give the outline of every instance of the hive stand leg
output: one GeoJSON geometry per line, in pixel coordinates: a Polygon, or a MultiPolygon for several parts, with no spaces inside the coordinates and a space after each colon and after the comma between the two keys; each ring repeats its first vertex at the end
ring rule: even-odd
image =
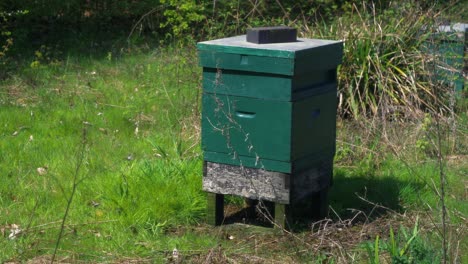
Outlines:
{"type": "Polygon", "coordinates": [[[286,206],[288,205],[277,203],[275,203],[274,214],[275,228],[279,228],[282,229],[286,228],[286,224],[287,219],[286,214],[286,206]]]}
{"type": "Polygon", "coordinates": [[[320,191],[315,193],[305,200],[300,202],[295,205],[295,216],[299,219],[307,220],[308,221],[312,221],[321,220],[328,216],[329,203],[328,194],[328,187],[320,191]]]}
{"type": "Polygon", "coordinates": [[[256,216],[256,208],[259,202],[260,201],[252,199],[246,198],[244,200],[246,208],[247,217],[250,218],[255,218],[256,216]]]}
{"type": "Polygon", "coordinates": [[[207,223],[214,226],[221,225],[224,219],[224,195],[220,194],[212,193],[207,193],[207,223]]]}
{"type": "Polygon", "coordinates": [[[309,222],[314,221],[321,220],[328,216],[329,206],[329,202],[328,195],[329,189],[325,188],[312,194],[305,198],[299,201],[295,201],[292,205],[292,218],[296,221],[304,221],[309,222]]]}
{"type": "Polygon", "coordinates": [[[328,216],[329,205],[329,201],[328,194],[329,188],[325,188],[320,191],[317,196],[318,196],[319,203],[318,206],[318,218],[321,219],[322,219],[328,216]]]}

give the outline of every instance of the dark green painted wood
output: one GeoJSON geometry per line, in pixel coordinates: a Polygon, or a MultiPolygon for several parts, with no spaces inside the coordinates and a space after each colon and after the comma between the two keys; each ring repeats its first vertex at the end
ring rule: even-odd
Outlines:
{"type": "Polygon", "coordinates": [[[336,120],[336,84],[329,84],[326,92],[295,102],[265,100],[207,93],[203,94],[202,127],[202,147],[205,153],[205,160],[220,163],[287,172],[297,171],[307,166],[307,161],[319,155],[333,155],[335,150],[336,120]]]}
{"type": "Polygon", "coordinates": [[[287,209],[288,217],[297,221],[303,221],[310,222],[322,219],[327,217],[329,209],[329,197],[328,199],[329,186],[317,192],[311,194],[306,197],[304,197],[300,200],[295,201],[291,203],[287,209]]]}
{"type": "Polygon", "coordinates": [[[288,58],[281,58],[252,55],[229,53],[222,53],[216,52],[199,50],[199,60],[201,65],[206,68],[225,69],[255,72],[259,72],[277,74],[290,75],[294,75],[294,59],[288,58]]]}
{"type": "Polygon", "coordinates": [[[287,102],[264,100],[205,93],[202,98],[203,104],[202,117],[202,146],[204,151],[227,153],[233,156],[247,156],[255,158],[270,159],[281,161],[289,161],[291,156],[291,120],[292,102],[287,102]]]}
{"type": "MultiPolygon", "coordinates": [[[[317,90],[329,84],[336,84],[336,68],[331,70],[316,70],[307,72],[303,74],[299,74],[292,77],[293,82],[292,87],[293,93],[291,101],[296,101],[305,97],[313,96],[317,94],[324,93],[322,92],[317,92],[317,90]]],[[[324,87],[327,89],[335,90],[335,87],[324,87]]]]}
{"type": "MultiPolygon", "coordinates": [[[[295,163],[290,162],[273,160],[269,159],[258,159],[254,157],[244,156],[238,156],[234,157],[234,155],[227,153],[213,152],[204,150],[206,151],[203,152],[205,161],[228,164],[233,165],[242,166],[250,168],[265,169],[272,171],[282,172],[287,173],[292,173],[295,163]]],[[[307,162],[300,164],[303,166],[307,164],[307,162]]]]}
{"type": "Polygon", "coordinates": [[[220,194],[212,193],[207,193],[207,216],[206,220],[208,224],[216,226],[217,225],[221,225],[224,220],[224,195],[220,194]]]}
{"type": "Polygon", "coordinates": [[[316,195],[316,199],[319,201],[311,201],[317,203],[318,208],[316,208],[317,216],[316,214],[317,219],[322,219],[328,216],[329,208],[329,188],[326,188],[322,190],[316,195]]]}
{"type": "MultiPolygon", "coordinates": [[[[247,72],[231,70],[225,70],[210,68],[203,69],[203,86],[204,92],[211,93],[232,95],[273,100],[286,101],[295,101],[305,97],[311,96],[320,92],[318,91],[323,85],[328,83],[336,85],[336,70],[316,71],[312,71],[307,74],[292,76],[251,72],[247,72]]],[[[334,90],[336,87],[328,87],[328,89],[334,90]]]]}
{"type": "MultiPolygon", "coordinates": [[[[292,140],[291,160],[296,160],[315,153],[333,153],[335,149],[336,121],[336,109],[337,105],[336,90],[331,89],[326,93],[310,97],[304,100],[299,101],[293,104],[292,121],[292,140]]],[[[331,87],[336,87],[336,84],[332,84],[331,87]]]]}
{"type": "Polygon", "coordinates": [[[233,155],[226,153],[212,152],[208,151],[204,151],[204,160],[217,163],[222,163],[231,165],[244,166],[244,167],[262,169],[286,173],[292,173],[299,172],[312,167],[314,163],[313,161],[318,159],[320,157],[324,157],[332,159],[334,154],[334,149],[326,153],[314,153],[314,155],[307,156],[296,160],[287,162],[268,159],[257,159],[254,157],[244,156],[240,156],[234,157],[233,155]]]}
{"type": "Polygon", "coordinates": [[[247,72],[228,70],[218,70],[211,68],[205,68],[203,72],[203,87],[204,91],[210,93],[223,94],[256,98],[290,101],[293,87],[293,79],[289,76],[283,75],[247,72]]]}
{"type": "Polygon", "coordinates": [[[225,69],[288,75],[297,75],[319,69],[322,70],[334,69],[342,62],[343,43],[338,41],[319,40],[307,39],[301,39],[297,42],[276,44],[261,45],[249,43],[245,41],[245,35],[236,37],[198,43],[197,45],[199,52],[199,64],[205,68],[225,69]]]}
{"type": "Polygon", "coordinates": [[[339,42],[315,48],[301,50],[296,52],[295,69],[294,74],[298,75],[310,72],[316,70],[325,70],[336,69],[338,65],[342,63],[343,49],[343,43],[339,42]]]}

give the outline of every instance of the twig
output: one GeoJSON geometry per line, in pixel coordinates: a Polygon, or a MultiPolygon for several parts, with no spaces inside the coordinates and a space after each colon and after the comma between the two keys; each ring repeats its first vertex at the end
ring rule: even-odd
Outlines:
{"type": "Polygon", "coordinates": [[[110,104],[108,104],[97,102],[96,104],[104,106],[114,107],[119,108],[126,109],[129,107],[125,106],[122,106],[110,104]]]}
{"type": "Polygon", "coordinates": [[[436,126],[437,132],[437,156],[439,168],[440,184],[440,194],[439,196],[441,204],[442,216],[442,228],[443,250],[443,263],[446,264],[447,262],[447,253],[448,249],[447,244],[447,229],[446,225],[447,221],[447,212],[445,202],[445,183],[446,179],[445,174],[443,163],[442,151],[441,147],[442,147],[441,139],[440,124],[439,120],[438,115],[435,115],[436,126]]]}
{"type": "Polygon", "coordinates": [[[389,211],[393,213],[401,216],[401,214],[392,209],[376,203],[370,201],[363,197],[362,197],[357,193],[354,194],[359,198],[359,199],[372,205],[374,205],[374,207],[381,208],[389,211]]]}
{"type": "Polygon", "coordinates": [[[365,147],[361,145],[357,145],[347,142],[344,141],[339,139],[336,139],[336,142],[348,145],[352,147],[359,148],[360,148],[366,151],[372,152],[374,154],[378,154],[377,152],[369,148],[365,147]]]}
{"type": "Polygon", "coordinates": [[[73,178],[72,192],[67,200],[67,204],[65,212],[63,216],[59,233],[51,260],[51,264],[53,264],[56,257],[57,251],[61,241],[65,227],[65,223],[67,219],[71,205],[79,183],[80,183],[79,179],[79,175],[85,156],[85,152],[87,144],[87,128],[85,123],[82,132],[82,138],[81,147],[78,153],[77,162],[74,173],[73,178]]]}
{"type": "MultiPolygon", "coordinates": [[[[56,221],[43,224],[29,227],[23,232],[27,232],[29,231],[38,229],[43,230],[51,229],[56,228],[55,224],[61,223],[63,221],[62,220],[56,221]]],[[[65,227],[75,227],[79,226],[96,225],[101,224],[114,222],[118,222],[118,220],[102,220],[104,221],[100,221],[87,223],[69,224],[64,226],[65,227]]]]}
{"type": "Polygon", "coordinates": [[[163,7],[159,6],[161,7],[154,8],[148,12],[141,16],[141,18],[135,23],[130,32],[127,38],[127,41],[129,41],[129,40],[136,28],[143,20],[144,19],[148,16],[160,10],[163,7]]]}

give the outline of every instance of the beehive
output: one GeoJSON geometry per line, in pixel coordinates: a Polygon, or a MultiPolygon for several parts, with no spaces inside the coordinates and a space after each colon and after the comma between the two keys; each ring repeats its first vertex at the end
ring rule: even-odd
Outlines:
{"type": "Polygon", "coordinates": [[[202,120],[202,146],[205,164],[203,183],[203,189],[209,193],[212,211],[213,223],[218,223],[221,216],[221,194],[233,194],[248,198],[271,201],[277,204],[277,212],[287,212],[289,208],[283,206],[303,201],[329,187],[331,183],[333,157],[335,152],[337,89],[337,81],[336,68],[341,63],[342,51],[342,42],[336,41],[312,39],[298,39],[293,42],[261,44],[246,42],[246,35],[232,37],[198,43],[199,58],[203,71],[202,120]]]}

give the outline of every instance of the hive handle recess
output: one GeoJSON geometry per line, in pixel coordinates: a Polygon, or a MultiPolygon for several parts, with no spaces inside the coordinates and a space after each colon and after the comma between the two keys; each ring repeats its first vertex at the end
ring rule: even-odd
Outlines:
{"type": "Polygon", "coordinates": [[[236,113],[235,113],[237,117],[242,118],[249,119],[253,119],[255,117],[256,113],[252,112],[240,111],[236,111],[236,113]]]}

